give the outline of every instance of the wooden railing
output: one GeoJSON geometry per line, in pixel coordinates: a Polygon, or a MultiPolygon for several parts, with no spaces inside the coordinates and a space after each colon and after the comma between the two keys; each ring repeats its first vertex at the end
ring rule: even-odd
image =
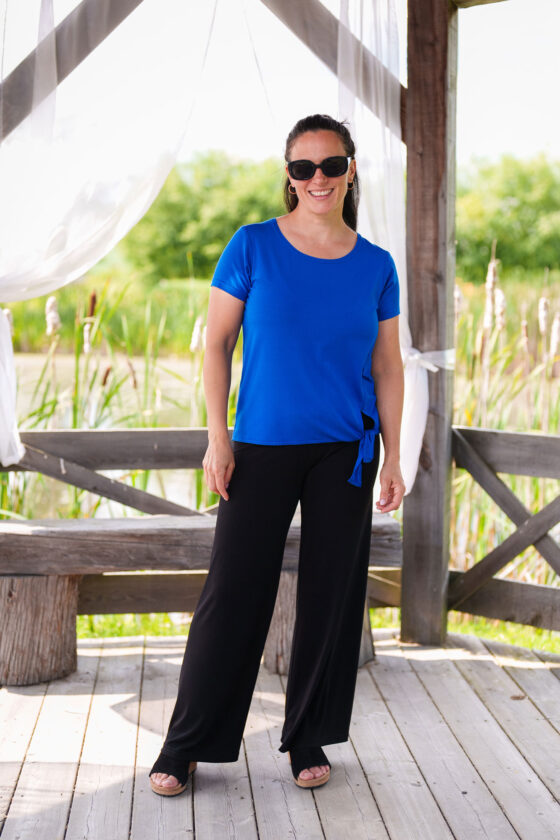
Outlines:
{"type": "MultiPolygon", "coordinates": [[[[33,470],[147,513],[168,515],[155,518],[106,520],[5,521],[0,523],[0,575],[85,575],[80,585],[79,612],[106,612],[175,611],[181,603],[195,606],[208,566],[213,535],[215,510],[200,512],[178,505],[99,474],[97,470],[162,469],[199,469],[207,442],[206,428],[102,431],[23,432],[26,456],[14,469],[33,470]],[[157,582],[137,574],[122,574],[142,569],[163,572],[157,582]]],[[[468,571],[449,570],[447,608],[555,630],[560,629],[560,588],[494,578],[497,572],[532,543],[556,573],[560,574],[560,546],[547,532],[560,520],[560,495],[533,516],[500,478],[497,473],[560,478],[560,437],[529,433],[519,433],[455,426],[453,430],[453,455],[456,466],[467,470],[517,526],[517,530],[468,571]]],[[[384,570],[370,575],[369,604],[400,606],[401,539],[392,517],[378,516],[373,527],[371,566],[384,570]]],[[[283,570],[296,569],[300,524],[293,524],[287,540],[283,570]]]]}
{"type": "Polygon", "coordinates": [[[502,473],[560,479],[560,437],[531,433],[520,433],[454,426],[452,438],[452,453],[457,467],[466,469],[518,528],[465,573],[450,569],[447,608],[554,630],[560,630],[560,588],[493,578],[497,573],[526,548],[533,545],[556,573],[560,576],[560,545],[548,533],[560,520],[560,495],[533,516],[497,474],[502,473]]]}

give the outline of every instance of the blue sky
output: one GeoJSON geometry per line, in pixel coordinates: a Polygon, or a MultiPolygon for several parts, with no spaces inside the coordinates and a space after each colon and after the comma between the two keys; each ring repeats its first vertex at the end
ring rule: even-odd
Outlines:
{"type": "MultiPolygon", "coordinates": [[[[506,0],[459,11],[457,132],[457,162],[462,166],[474,156],[495,159],[506,152],[526,159],[541,150],[560,160],[560,112],[555,103],[556,84],[560,79],[560,52],[556,44],[560,27],[560,2],[556,0],[506,0]]],[[[320,111],[336,113],[337,103],[336,82],[332,74],[256,0],[219,3],[214,35],[197,101],[187,132],[181,157],[188,158],[197,149],[222,148],[236,156],[256,157],[282,156],[284,138],[295,121],[305,114],[320,111]]],[[[402,37],[406,34],[405,0],[397,0],[402,37]]],[[[401,58],[401,81],[406,82],[404,46],[401,58]]]]}

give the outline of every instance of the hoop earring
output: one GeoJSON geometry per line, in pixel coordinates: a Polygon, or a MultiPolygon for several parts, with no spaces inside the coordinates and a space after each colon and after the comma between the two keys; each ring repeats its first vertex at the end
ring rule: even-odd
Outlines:
{"type": "Polygon", "coordinates": [[[353,182],[348,182],[348,189],[349,191],[353,190],[354,186],[354,182],[352,181],[353,182]]]}
{"type": "Polygon", "coordinates": [[[291,183],[288,186],[288,190],[290,194],[295,195],[297,191],[296,190],[291,183]]]}

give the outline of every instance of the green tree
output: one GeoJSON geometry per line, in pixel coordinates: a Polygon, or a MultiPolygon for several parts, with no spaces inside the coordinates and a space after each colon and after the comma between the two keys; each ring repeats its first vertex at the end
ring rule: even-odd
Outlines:
{"type": "Polygon", "coordinates": [[[560,264],[560,162],[549,161],[543,152],[530,160],[520,160],[505,154],[498,163],[477,162],[470,175],[463,171],[458,178],[456,215],[457,245],[457,273],[468,279],[484,279],[493,239],[497,239],[497,255],[505,265],[536,268],[557,268],[560,264]]]}
{"type": "Polygon", "coordinates": [[[128,260],[141,278],[152,284],[163,278],[197,277],[210,278],[222,250],[236,230],[243,224],[258,222],[282,213],[282,181],[284,173],[282,162],[278,159],[270,159],[260,162],[232,159],[224,152],[213,151],[199,154],[189,163],[178,165],[173,169],[158,196],[146,214],[122,241],[121,246],[128,260]]]}

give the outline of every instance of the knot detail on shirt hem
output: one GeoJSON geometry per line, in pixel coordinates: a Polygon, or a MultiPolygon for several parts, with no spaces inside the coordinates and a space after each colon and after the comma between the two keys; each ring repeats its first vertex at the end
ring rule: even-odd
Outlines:
{"type": "Polygon", "coordinates": [[[375,439],[377,432],[373,429],[366,429],[360,440],[358,454],[352,474],[347,482],[357,487],[362,487],[362,463],[370,463],[374,457],[374,451],[375,439]]]}

